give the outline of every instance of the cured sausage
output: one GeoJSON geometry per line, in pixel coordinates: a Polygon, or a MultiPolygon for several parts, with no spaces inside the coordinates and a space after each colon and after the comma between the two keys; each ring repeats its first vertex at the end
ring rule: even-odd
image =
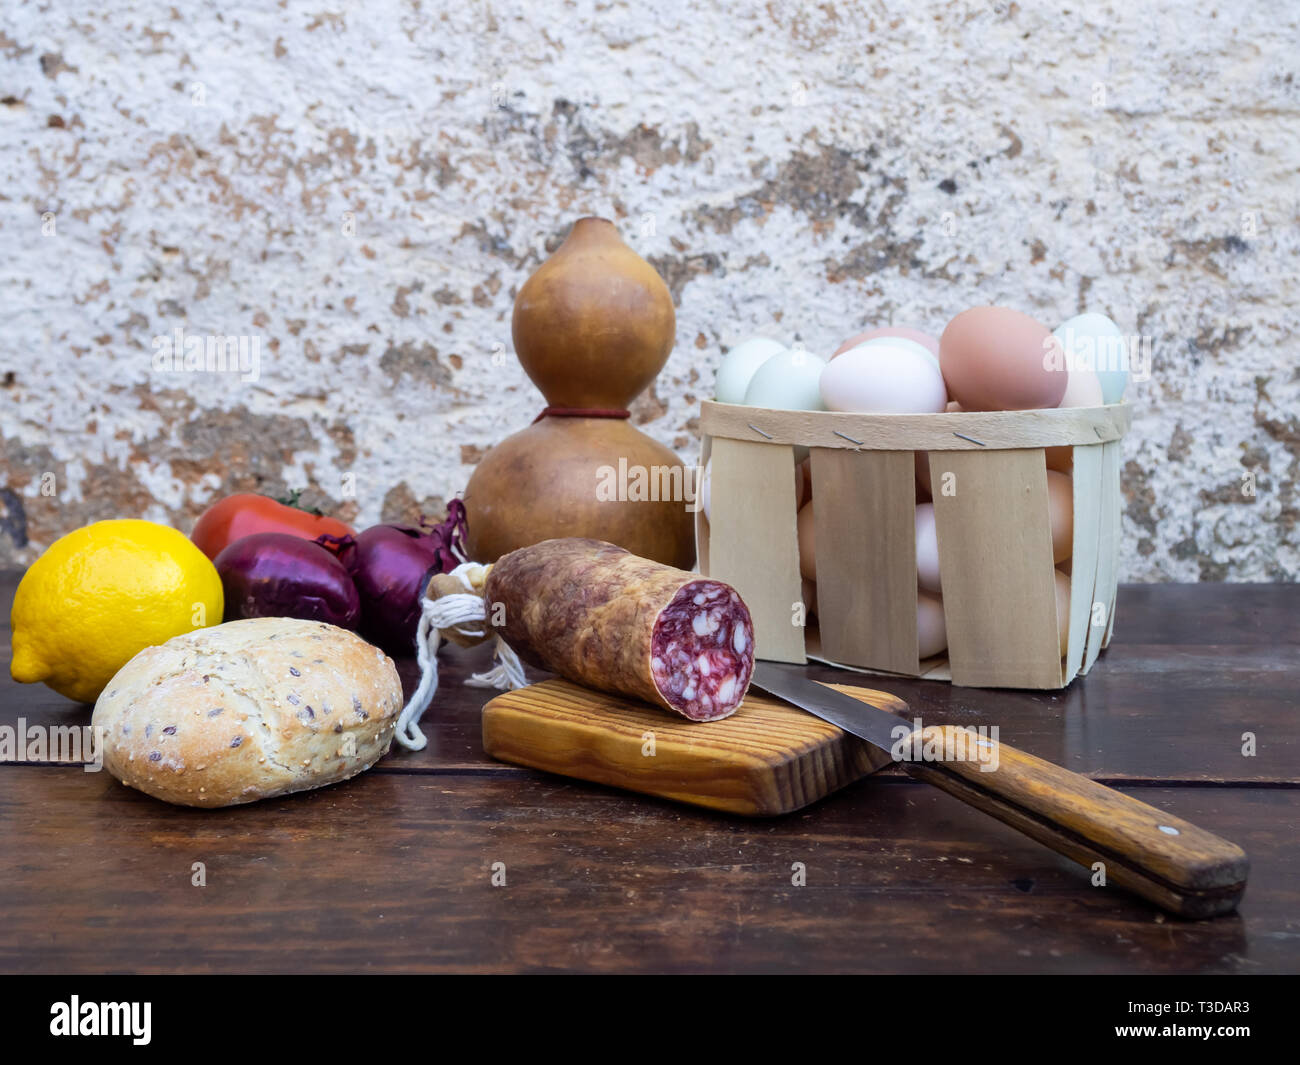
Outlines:
{"type": "Polygon", "coordinates": [[[615,545],[588,538],[551,539],[503,555],[491,569],[484,589],[487,622],[525,662],[585,686],[638,698],[698,721],[718,720],[736,711],[748,687],[754,663],[753,626],[748,609],[731,586],[639,557],[615,545]]]}

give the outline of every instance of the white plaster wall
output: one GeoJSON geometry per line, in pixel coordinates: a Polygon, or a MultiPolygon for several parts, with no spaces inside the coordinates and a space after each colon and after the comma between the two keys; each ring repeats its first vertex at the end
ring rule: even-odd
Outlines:
{"type": "Polygon", "coordinates": [[[5,2],[0,26],[0,561],[28,562],[54,537],[92,519],[138,514],[187,528],[208,500],[229,490],[308,485],[307,498],[366,523],[430,511],[462,487],[482,451],[530,420],[542,403],[509,352],[514,292],[580,214],[605,214],[668,279],[678,303],[678,343],[664,374],[633,412],[645,430],[693,458],[697,406],[725,346],[758,331],[828,351],[847,335],[887,321],[937,330],[972,303],[1010,303],[1052,324],[1090,308],[1154,339],[1154,377],[1131,392],[1138,414],[1127,444],[1124,579],[1296,579],[1300,409],[1296,351],[1300,112],[1294,3],[981,4],[460,2],[98,3],[5,2]],[[155,371],[152,339],[180,327],[190,334],[255,335],[262,345],[258,379],[155,371]],[[356,500],[342,498],[341,475],[356,474],[356,500]]]}

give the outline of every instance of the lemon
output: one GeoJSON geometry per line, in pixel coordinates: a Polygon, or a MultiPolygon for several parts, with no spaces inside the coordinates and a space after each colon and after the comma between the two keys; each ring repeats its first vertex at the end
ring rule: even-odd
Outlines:
{"type": "Polygon", "coordinates": [[[221,622],[224,604],[221,580],[212,562],[186,537],[175,529],[145,520],[108,520],[85,526],[55,541],[24,575],[17,589],[11,613],[12,647],[11,677],[22,683],[43,682],[64,696],[82,702],[93,702],[116,672],[144,647],[160,644],[177,635],[221,622]]]}

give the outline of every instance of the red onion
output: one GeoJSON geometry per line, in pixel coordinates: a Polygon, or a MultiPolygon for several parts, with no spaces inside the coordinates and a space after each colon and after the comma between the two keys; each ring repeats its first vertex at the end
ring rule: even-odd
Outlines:
{"type": "Polygon", "coordinates": [[[269,532],[248,535],[230,543],[213,560],[223,582],[226,621],[259,617],[287,617],[321,621],[355,631],[360,620],[361,606],[358,592],[345,566],[320,543],[287,533],[269,532]]]}
{"type": "Polygon", "coordinates": [[[453,570],[462,560],[466,529],[465,508],[460,499],[451,499],[446,520],[432,527],[422,522],[420,527],[396,524],[375,525],[354,537],[320,537],[317,542],[338,545],[339,557],[355,583],[361,601],[360,635],[395,657],[413,655],[421,609],[421,599],[431,576],[453,570]],[[463,552],[458,557],[453,548],[463,552]]]}

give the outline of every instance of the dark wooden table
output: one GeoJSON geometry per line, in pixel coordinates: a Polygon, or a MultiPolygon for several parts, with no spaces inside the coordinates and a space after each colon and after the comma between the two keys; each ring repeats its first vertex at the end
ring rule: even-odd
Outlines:
{"type": "MultiPolygon", "coordinates": [[[[928,723],[998,724],[1002,740],[1127,791],[1241,844],[1253,861],[1250,885],[1238,914],[1201,923],[1182,923],[1116,891],[1091,888],[1082,869],[931,788],[889,770],[782,820],[756,821],[720,815],[495,763],[480,750],[479,709],[490,693],[461,685],[466,674],[484,667],[488,652],[444,650],[442,691],[424,723],[430,745],[420,753],[395,750],[372,771],[344,785],[247,806],[208,812],[168,806],[73,764],[0,765],[0,970],[23,972],[547,971],[1294,972],[1300,969],[1300,848],[1296,828],[1300,775],[1300,587],[1296,586],[1124,586],[1113,641],[1092,674],[1063,693],[1033,694],[874,678],[867,683],[901,694],[928,723]],[[806,864],[807,885],[792,886],[794,862],[806,864]],[[206,887],[191,884],[196,861],[206,868],[206,887]],[[492,886],[494,863],[504,863],[505,886],[492,886]],[[1255,756],[1241,753],[1247,732],[1255,736],[1255,756]]],[[[39,686],[18,685],[0,678],[0,724],[85,724],[90,712],[39,686]]],[[[0,575],[0,604],[5,620],[17,574],[0,575]]],[[[845,674],[817,667],[813,675],[844,681],[845,674]]]]}

